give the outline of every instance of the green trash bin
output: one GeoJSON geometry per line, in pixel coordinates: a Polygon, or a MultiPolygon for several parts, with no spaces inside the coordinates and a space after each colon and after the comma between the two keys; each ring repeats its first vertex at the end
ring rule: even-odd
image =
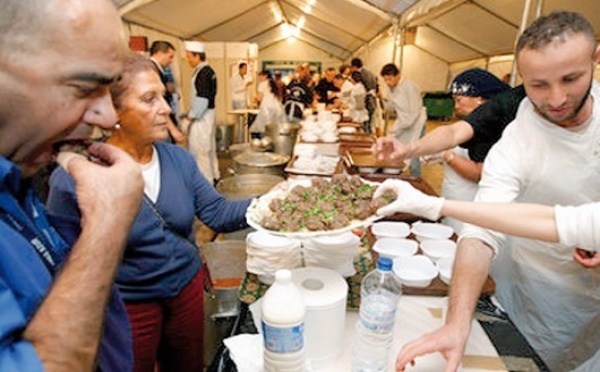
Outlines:
{"type": "Polygon", "coordinates": [[[446,92],[427,92],[423,98],[427,113],[429,119],[438,120],[448,120],[452,118],[454,107],[454,101],[451,94],[446,92]]]}

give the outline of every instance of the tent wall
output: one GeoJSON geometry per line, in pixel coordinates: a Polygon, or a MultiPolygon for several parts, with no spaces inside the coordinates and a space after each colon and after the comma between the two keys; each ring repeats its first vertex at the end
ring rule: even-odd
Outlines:
{"type": "Polygon", "coordinates": [[[320,62],[323,69],[330,67],[334,67],[337,69],[343,62],[339,59],[325,52],[299,40],[295,40],[291,42],[284,40],[263,49],[259,49],[259,69],[262,65],[262,61],[276,61],[274,60],[297,61],[299,65],[300,63],[309,61],[314,62],[320,62]]]}
{"type": "MultiPolygon", "coordinates": [[[[413,81],[420,87],[423,92],[445,90],[447,86],[449,67],[447,63],[413,46],[408,45],[404,47],[402,54],[403,61],[402,68],[402,74],[413,81]]],[[[384,36],[377,39],[367,47],[361,49],[356,56],[362,60],[366,68],[378,76],[383,66],[392,61],[394,47],[393,42],[393,37],[385,33],[384,36]]],[[[397,47],[397,60],[401,52],[397,47]]],[[[381,78],[379,78],[381,84],[381,78]]]]}

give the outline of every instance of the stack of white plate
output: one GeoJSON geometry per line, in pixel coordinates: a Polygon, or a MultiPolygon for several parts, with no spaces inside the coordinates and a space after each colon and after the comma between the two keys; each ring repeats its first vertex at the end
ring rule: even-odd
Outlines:
{"type": "Polygon", "coordinates": [[[302,267],[301,245],[299,240],[291,239],[270,234],[260,231],[258,231],[248,234],[246,241],[247,259],[246,265],[248,272],[257,274],[260,281],[267,284],[272,284],[274,279],[275,272],[280,269],[292,269],[302,267]]]}
{"type": "Polygon", "coordinates": [[[354,275],[355,271],[353,262],[354,258],[359,253],[360,239],[354,234],[350,232],[334,235],[327,235],[303,240],[302,247],[304,262],[306,267],[319,267],[334,270],[344,277],[348,277],[354,275]]]}

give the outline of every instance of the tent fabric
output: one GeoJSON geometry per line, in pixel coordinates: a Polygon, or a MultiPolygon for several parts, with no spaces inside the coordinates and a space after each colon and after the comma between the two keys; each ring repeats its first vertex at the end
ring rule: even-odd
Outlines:
{"type": "MultiPolygon", "coordinates": [[[[412,29],[416,37],[410,43],[449,64],[480,58],[487,58],[511,53],[518,33],[526,0],[311,0],[231,0],[221,4],[212,0],[114,0],[122,11],[125,22],[145,26],[185,40],[192,39],[211,41],[246,41],[258,44],[261,52],[289,37],[289,25],[301,28],[294,38],[343,61],[348,60],[382,33],[391,32],[395,26],[406,29],[412,29]]],[[[600,0],[544,0],[541,8],[543,15],[559,8],[580,12],[588,18],[596,30],[600,30],[600,0]]],[[[531,0],[530,22],[535,16],[536,0],[531,0]]]]}

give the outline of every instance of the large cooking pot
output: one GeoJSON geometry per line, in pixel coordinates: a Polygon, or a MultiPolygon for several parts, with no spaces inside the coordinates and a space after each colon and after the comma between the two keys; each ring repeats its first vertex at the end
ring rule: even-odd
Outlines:
{"type": "Polygon", "coordinates": [[[290,158],[289,156],[285,155],[267,152],[245,152],[235,156],[233,159],[234,167],[234,172],[237,174],[268,174],[280,176],[285,176],[284,169],[290,158]]]}
{"type": "Polygon", "coordinates": [[[282,123],[284,124],[270,124],[266,125],[265,135],[269,137],[273,140],[274,152],[284,155],[291,156],[294,145],[296,142],[298,131],[300,128],[299,124],[282,123]]]}
{"type": "Polygon", "coordinates": [[[284,180],[284,178],[280,176],[267,174],[242,174],[222,179],[216,186],[216,189],[229,200],[239,200],[254,197],[265,194],[276,185],[284,180]]]}

